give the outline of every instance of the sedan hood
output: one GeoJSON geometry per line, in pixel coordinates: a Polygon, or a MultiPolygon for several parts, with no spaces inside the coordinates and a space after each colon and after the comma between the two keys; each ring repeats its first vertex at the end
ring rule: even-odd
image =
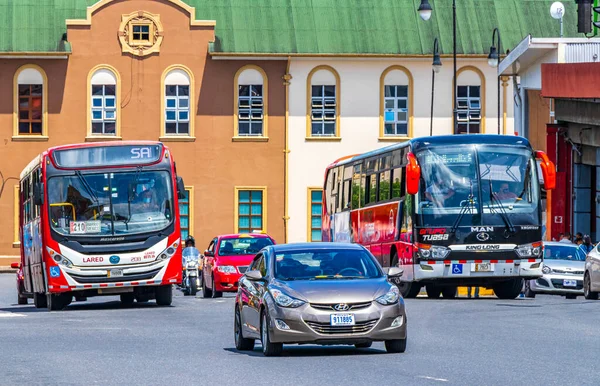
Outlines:
{"type": "Polygon", "coordinates": [[[543,264],[553,269],[558,269],[568,271],[581,271],[585,270],[585,261],[564,260],[560,260],[544,259],[543,264]]]}
{"type": "Polygon", "coordinates": [[[255,255],[235,255],[229,256],[217,256],[216,266],[224,266],[228,265],[237,267],[240,266],[249,266],[253,259],[255,255]]]}
{"type": "Polygon", "coordinates": [[[378,297],[388,292],[391,286],[386,277],[374,279],[356,279],[346,280],[342,279],[324,280],[319,280],[275,281],[273,283],[291,296],[312,303],[324,303],[328,304],[339,303],[356,303],[372,301],[378,297]]]}

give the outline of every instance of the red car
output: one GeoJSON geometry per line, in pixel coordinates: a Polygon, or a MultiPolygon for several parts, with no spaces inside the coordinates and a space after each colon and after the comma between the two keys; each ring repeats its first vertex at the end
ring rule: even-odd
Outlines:
{"type": "Polygon", "coordinates": [[[16,282],[18,298],[18,304],[21,305],[28,304],[28,298],[32,298],[32,294],[26,292],[24,284],[24,277],[22,268],[21,264],[17,262],[18,263],[11,263],[11,268],[17,269],[16,276],[16,282]]]}
{"type": "Polygon", "coordinates": [[[210,243],[207,249],[204,253],[204,261],[202,273],[203,298],[213,297],[211,298],[221,297],[223,292],[236,292],[238,288],[238,280],[246,270],[257,253],[265,246],[275,244],[275,241],[269,236],[265,234],[251,233],[253,234],[241,234],[223,235],[215,237],[210,243]]]}

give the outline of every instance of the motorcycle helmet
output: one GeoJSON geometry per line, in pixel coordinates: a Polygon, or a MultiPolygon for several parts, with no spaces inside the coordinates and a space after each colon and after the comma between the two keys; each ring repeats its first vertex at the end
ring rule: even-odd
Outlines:
{"type": "Polygon", "coordinates": [[[186,240],[185,242],[185,246],[187,247],[191,245],[193,247],[195,247],[195,241],[194,237],[190,235],[186,240]]]}

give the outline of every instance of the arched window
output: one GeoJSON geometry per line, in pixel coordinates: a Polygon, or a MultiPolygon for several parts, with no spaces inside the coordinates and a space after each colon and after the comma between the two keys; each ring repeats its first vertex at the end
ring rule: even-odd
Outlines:
{"type": "Polygon", "coordinates": [[[107,137],[120,138],[120,79],[117,71],[113,67],[106,65],[100,65],[95,67],[90,71],[88,84],[89,86],[88,94],[90,99],[88,125],[89,123],[88,137],[107,137]]]}
{"type": "Polygon", "coordinates": [[[413,111],[413,79],[411,73],[404,67],[395,65],[387,68],[382,74],[380,80],[380,139],[395,139],[399,137],[412,137],[413,111]]]}
{"type": "Polygon", "coordinates": [[[193,120],[192,105],[194,100],[193,95],[193,77],[191,72],[187,67],[178,65],[168,67],[163,74],[162,87],[163,98],[162,102],[161,127],[161,137],[168,138],[188,138],[193,137],[193,120]]]}
{"type": "Polygon", "coordinates": [[[36,65],[24,65],[17,70],[14,79],[15,100],[14,113],[15,118],[13,132],[13,136],[33,139],[47,137],[47,77],[43,69],[36,65]]]}
{"type": "Polygon", "coordinates": [[[335,69],[326,65],[322,65],[314,68],[309,74],[307,78],[307,138],[332,139],[330,138],[338,139],[340,136],[339,124],[340,106],[340,79],[339,75],[335,69]]]}
{"type": "Polygon", "coordinates": [[[457,72],[457,97],[456,101],[457,109],[457,133],[485,133],[485,78],[481,70],[473,66],[466,66],[461,68],[457,72]]]}
{"type": "Polygon", "coordinates": [[[269,135],[267,134],[268,100],[268,81],[267,76],[263,69],[254,65],[248,65],[239,69],[235,75],[234,86],[234,93],[235,97],[234,106],[234,138],[252,140],[252,138],[265,138],[269,135]]]}

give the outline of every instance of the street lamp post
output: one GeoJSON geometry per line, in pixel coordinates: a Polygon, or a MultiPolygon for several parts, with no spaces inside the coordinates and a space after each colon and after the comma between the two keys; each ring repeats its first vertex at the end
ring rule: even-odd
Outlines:
{"type": "Polygon", "coordinates": [[[439,72],[442,66],[442,64],[439,53],[438,40],[439,39],[435,38],[434,43],[433,53],[432,72],[432,85],[431,106],[430,129],[430,136],[434,135],[433,134],[433,127],[434,107],[434,103],[435,81],[435,74],[439,72]]]}
{"type": "MultiPolygon", "coordinates": [[[[499,64],[500,60],[501,44],[501,39],[499,29],[495,28],[493,31],[492,41],[492,45],[490,48],[490,52],[488,56],[488,64],[493,68],[497,68],[499,64]],[[496,44],[497,41],[497,48],[496,44]]],[[[501,134],[500,113],[501,115],[500,92],[500,74],[497,77],[497,90],[498,124],[498,134],[501,134]]]]}
{"type": "MultiPolygon", "coordinates": [[[[456,104],[457,92],[456,88],[457,60],[457,40],[456,36],[457,32],[456,25],[456,0],[452,0],[452,5],[453,29],[453,123],[454,133],[457,134],[457,109],[456,104]]],[[[425,21],[429,20],[431,16],[433,10],[428,0],[421,0],[418,12],[421,18],[425,21]]]]}

